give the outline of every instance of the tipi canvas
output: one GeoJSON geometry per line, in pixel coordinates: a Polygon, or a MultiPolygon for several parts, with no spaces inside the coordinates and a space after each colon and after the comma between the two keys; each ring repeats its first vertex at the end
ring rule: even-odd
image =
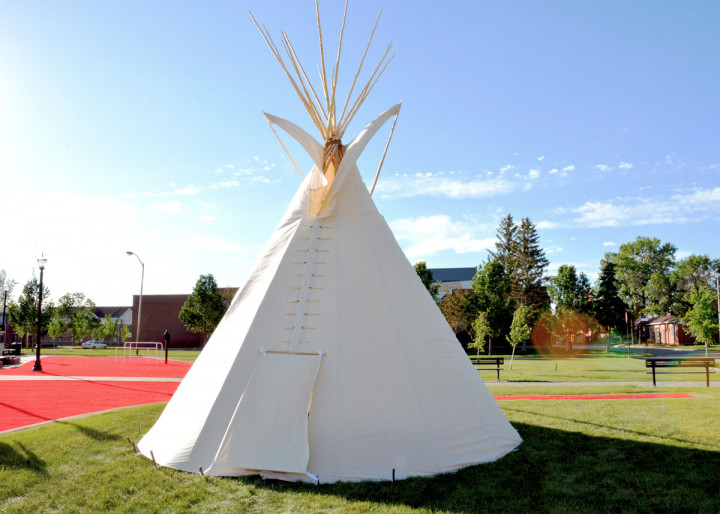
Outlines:
{"type": "Polygon", "coordinates": [[[379,127],[399,113],[399,104],[376,118],[349,144],[319,142],[290,122],[268,115],[268,120],[291,134],[308,152],[316,164],[302,183],[253,272],[153,428],[140,441],[139,450],[162,466],[212,475],[235,476],[259,474],[265,477],[326,483],[338,481],[383,480],[432,475],[498,459],[518,446],[521,440],[500,409],[401,250],[383,217],[379,214],[355,163],[379,127]],[[331,143],[337,155],[327,158],[331,143]]]}

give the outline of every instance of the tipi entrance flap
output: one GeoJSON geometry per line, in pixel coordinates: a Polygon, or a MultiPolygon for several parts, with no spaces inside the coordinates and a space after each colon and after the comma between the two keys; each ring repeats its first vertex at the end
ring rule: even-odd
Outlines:
{"type": "Polygon", "coordinates": [[[293,473],[305,473],[309,457],[308,428],[308,408],[321,361],[321,354],[298,354],[265,352],[260,354],[213,462],[213,467],[232,467],[250,470],[263,470],[293,473]]]}

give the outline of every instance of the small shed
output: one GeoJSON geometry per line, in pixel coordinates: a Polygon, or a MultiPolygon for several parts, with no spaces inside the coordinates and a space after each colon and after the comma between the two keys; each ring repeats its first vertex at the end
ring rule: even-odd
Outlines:
{"type": "Polygon", "coordinates": [[[656,343],[670,345],[686,345],[695,343],[695,337],[690,332],[685,330],[684,324],[674,316],[670,315],[664,316],[653,316],[643,317],[635,322],[636,330],[641,340],[645,341],[652,338],[656,343]]]}

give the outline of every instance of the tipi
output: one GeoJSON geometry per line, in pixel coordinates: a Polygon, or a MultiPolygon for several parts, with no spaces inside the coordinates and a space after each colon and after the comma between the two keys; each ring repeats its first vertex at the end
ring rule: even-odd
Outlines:
{"type": "Polygon", "coordinates": [[[324,103],[319,102],[284,34],[284,43],[296,75],[290,75],[266,29],[262,34],[305,103],[324,140],[322,144],[291,122],[267,115],[268,120],[293,136],[308,152],[316,164],[301,185],[253,272],[155,425],[139,442],[140,452],[163,466],[212,475],[235,476],[257,474],[271,478],[328,483],[337,481],[386,480],[432,475],[498,459],[518,446],[522,440],[505,417],[412,268],[374,204],[355,163],[379,127],[399,113],[399,103],[379,116],[345,147],[340,140],[347,124],[381,73],[388,51],[354,104],[335,118],[336,67],[328,83],[323,62],[321,69],[324,103]]]}

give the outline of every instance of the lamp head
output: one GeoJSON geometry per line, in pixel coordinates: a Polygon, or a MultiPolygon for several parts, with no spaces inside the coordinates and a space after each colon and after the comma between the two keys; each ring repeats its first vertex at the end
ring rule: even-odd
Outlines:
{"type": "Polygon", "coordinates": [[[135,253],[131,251],[126,251],[126,254],[128,255],[132,255],[135,253]]]}
{"type": "Polygon", "coordinates": [[[44,270],[45,266],[46,266],[47,260],[48,259],[44,258],[44,254],[42,254],[41,258],[38,258],[38,266],[40,270],[44,270]]]}
{"type": "Polygon", "coordinates": [[[4,284],[2,290],[3,288],[3,291],[6,295],[9,292],[10,288],[11,287],[7,284],[4,284]]]}

